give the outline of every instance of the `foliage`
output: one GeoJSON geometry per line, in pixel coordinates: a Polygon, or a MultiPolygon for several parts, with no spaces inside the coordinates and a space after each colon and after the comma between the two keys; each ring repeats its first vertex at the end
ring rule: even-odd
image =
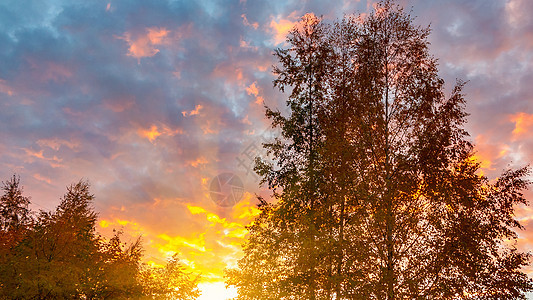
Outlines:
{"type": "Polygon", "coordinates": [[[413,18],[391,1],[382,1],[369,16],[347,17],[330,25],[311,15],[306,15],[287,37],[289,48],[275,51],[280,65],[273,70],[278,77],[273,84],[283,92],[290,87],[289,115],[267,108],[266,114],[282,132],[282,137],[264,146],[276,160],[276,165],[259,160],[255,168],[273,191],[276,203],[261,202],[261,213],[249,228],[250,234],[237,269],[228,271],[228,284],[238,287],[240,299],[524,299],[524,292],[533,290],[533,283],[520,269],[528,263],[530,255],[518,251],[512,242],[518,238],[514,230],[522,227],[513,217],[514,206],[527,203],[521,192],[527,188],[529,169],[508,170],[494,182],[479,174],[479,164],[473,159],[474,149],[463,126],[467,116],[464,110],[463,82],[457,83],[450,97],[444,96],[444,81],[438,76],[437,61],[429,54],[427,38],[431,30],[413,25],[413,18]]]}
{"type": "Polygon", "coordinates": [[[141,273],[140,278],[143,288],[143,294],[149,299],[181,299],[185,300],[192,299],[196,299],[200,294],[197,285],[199,277],[190,278],[190,274],[186,273],[176,254],[175,254],[164,267],[152,267],[145,265],[141,273]]]}
{"type": "Polygon", "coordinates": [[[199,295],[197,287],[198,277],[190,279],[188,274],[184,273],[175,255],[163,269],[150,268],[141,262],[143,249],[140,238],[128,245],[120,240],[121,232],[117,232],[108,241],[97,234],[95,228],[98,215],[92,206],[94,199],[88,182],[80,181],[67,187],[67,191],[54,211],[49,212],[41,211],[37,214],[32,213],[28,207],[30,202],[28,197],[23,196],[23,190],[18,177],[14,177],[3,184],[4,195],[0,197],[0,222],[1,226],[0,251],[0,298],[5,299],[193,299],[199,295]]]}

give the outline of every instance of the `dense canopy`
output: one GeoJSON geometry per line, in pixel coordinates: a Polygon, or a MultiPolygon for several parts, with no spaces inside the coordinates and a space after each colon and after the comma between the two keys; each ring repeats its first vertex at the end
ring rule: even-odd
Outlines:
{"type": "Polygon", "coordinates": [[[266,113],[273,125],[281,128],[282,136],[273,143],[264,144],[276,162],[270,163],[258,159],[256,168],[273,191],[276,202],[263,202],[261,214],[249,228],[251,232],[238,268],[229,271],[229,284],[236,286],[242,299],[518,299],[533,288],[532,281],[520,269],[529,262],[529,254],[517,251],[513,242],[518,238],[515,230],[521,227],[514,217],[515,205],[527,203],[521,192],[527,188],[529,168],[509,170],[493,181],[479,173],[480,165],[474,158],[475,151],[464,128],[466,117],[462,82],[458,82],[449,97],[444,92],[444,81],[438,76],[437,61],[428,52],[429,29],[414,25],[413,18],[392,1],[383,1],[368,16],[346,17],[330,25],[313,15],[306,15],[287,37],[289,48],[276,50],[278,61],[274,86],[290,92],[287,102],[289,115],[268,108],[266,113]]]}

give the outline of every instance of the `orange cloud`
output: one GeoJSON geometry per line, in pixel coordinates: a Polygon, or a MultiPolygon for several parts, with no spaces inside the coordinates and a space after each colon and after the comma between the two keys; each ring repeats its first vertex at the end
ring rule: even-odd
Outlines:
{"type": "Polygon", "coordinates": [[[193,161],[189,161],[188,164],[196,168],[197,167],[200,165],[207,164],[208,162],[208,160],[207,159],[203,157],[200,157],[193,161]]]}
{"type": "Polygon", "coordinates": [[[43,181],[49,184],[53,184],[52,183],[51,179],[41,175],[37,173],[33,175],[34,178],[40,181],[43,181]]]}
{"type": "Polygon", "coordinates": [[[185,237],[177,236],[172,237],[166,234],[161,234],[157,236],[157,237],[165,241],[167,243],[158,245],[158,250],[166,255],[171,255],[177,251],[175,250],[184,246],[190,248],[194,249],[201,252],[206,252],[205,240],[202,234],[197,237],[183,238],[185,237]]]}
{"type": "Polygon", "coordinates": [[[367,6],[368,8],[371,5],[374,10],[375,10],[375,14],[379,16],[380,15],[386,12],[386,9],[382,6],[380,6],[379,2],[370,2],[372,3],[368,3],[367,6]]]}
{"type": "Polygon", "coordinates": [[[230,64],[226,63],[228,62],[225,62],[218,64],[213,71],[213,75],[218,77],[222,77],[229,82],[234,82],[241,83],[244,76],[241,66],[230,64]]]}
{"type": "Polygon", "coordinates": [[[513,156],[513,150],[508,144],[496,142],[493,142],[489,136],[479,134],[475,138],[475,145],[476,151],[471,160],[480,164],[480,169],[479,174],[483,175],[488,172],[489,173],[493,173],[497,168],[501,166],[502,162],[502,158],[509,156],[513,156]]]}
{"type": "Polygon", "coordinates": [[[475,139],[477,152],[471,157],[471,160],[480,164],[480,175],[484,175],[484,171],[492,170],[493,160],[497,158],[495,153],[497,152],[494,146],[487,140],[486,136],[482,135],[478,135],[475,139]]]}
{"type": "Polygon", "coordinates": [[[265,102],[264,101],[263,97],[259,96],[259,90],[257,86],[256,87],[256,82],[254,82],[248,87],[246,87],[246,90],[247,94],[252,96],[253,95],[256,99],[255,103],[259,105],[261,105],[265,102]]]}
{"type": "Polygon", "coordinates": [[[109,222],[105,220],[101,220],[99,223],[100,227],[105,228],[109,227],[110,223],[109,222]]]}
{"type": "Polygon", "coordinates": [[[31,150],[33,149],[23,148],[23,149],[28,157],[30,162],[34,160],[36,158],[45,161],[49,163],[51,167],[55,168],[59,167],[63,167],[62,163],[61,165],[62,159],[58,158],[57,156],[49,157],[44,156],[43,151],[44,150],[37,151],[31,150]]]}
{"type": "Polygon", "coordinates": [[[156,45],[163,44],[165,39],[169,33],[169,31],[164,28],[158,28],[152,27],[154,28],[148,28],[148,32],[147,36],[151,44],[156,45]]]}
{"type": "Polygon", "coordinates": [[[513,131],[512,132],[513,138],[519,138],[526,134],[532,129],[533,129],[533,114],[528,114],[523,112],[519,112],[518,114],[512,115],[509,116],[509,120],[514,123],[515,123],[515,127],[513,131]]]}
{"type": "MultiPolygon", "coordinates": [[[[180,215],[187,220],[184,226],[179,228],[167,227],[163,230],[152,227],[145,227],[133,219],[118,218],[113,216],[101,218],[98,223],[100,232],[110,236],[112,228],[124,231],[124,241],[132,241],[141,234],[145,248],[145,261],[151,264],[164,264],[165,259],[178,252],[180,259],[190,272],[201,275],[202,284],[219,283],[223,282],[225,268],[235,266],[242,253],[241,245],[244,241],[248,232],[246,227],[260,211],[251,203],[255,196],[250,193],[244,193],[244,199],[232,208],[223,210],[215,207],[195,204],[189,204],[181,207],[186,210],[186,215],[180,215]]],[[[155,205],[144,207],[143,212],[147,209],[154,209],[155,205]]],[[[171,207],[164,207],[165,211],[171,207]]]]}
{"type": "Polygon", "coordinates": [[[256,85],[256,82],[253,82],[250,86],[246,88],[246,91],[248,95],[250,95],[257,96],[259,92],[259,91],[256,85]]]}
{"type": "Polygon", "coordinates": [[[26,154],[32,157],[35,157],[40,159],[44,159],[43,150],[39,151],[39,152],[31,150],[32,149],[26,149],[25,147],[24,151],[25,149],[26,154]]]}
{"type": "Polygon", "coordinates": [[[168,127],[164,125],[160,125],[159,127],[156,125],[150,125],[152,126],[148,129],[141,128],[137,130],[137,133],[140,137],[147,138],[153,145],[155,140],[159,137],[163,135],[168,136],[174,136],[174,135],[183,133],[181,129],[177,129],[173,130],[168,127]]]}
{"type": "Polygon", "coordinates": [[[98,223],[100,229],[98,230],[100,233],[104,233],[104,236],[111,236],[114,230],[118,230],[124,233],[124,241],[133,241],[139,237],[144,237],[147,232],[147,228],[140,225],[137,221],[123,219],[118,217],[111,216],[109,217],[100,219],[98,223]]]}
{"type": "Polygon", "coordinates": [[[188,112],[186,111],[182,111],[182,115],[185,117],[194,115],[198,115],[203,107],[204,106],[200,105],[201,104],[195,106],[195,109],[188,112]]]}
{"type": "Polygon", "coordinates": [[[141,137],[148,138],[149,141],[153,143],[153,142],[157,137],[161,135],[161,132],[159,132],[157,126],[155,125],[153,125],[149,128],[151,129],[140,129],[139,128],[138,133],[141,137]]]}
{"type": "Polygon", "coordinates": [[[285,40],[287,35],[292,28],[294,28],[297,23],[296,21],[291,21],[291,19],[294,20],[294,15],[295,17],[296,12],[294,12],[289,15],[289,19],[281,19],[278,21],[272,19],[270,23],[270,27],[272,30],[274,36],[273,38],[275,43],[278,44],[283,43],[285,40]]]}
{"type": "Polygon", "coordinates": [[[259,105],[260,105],[264,104],[264,100],[263,97],[259,96],[256,98],[256,99],[255,103],[259,105]]]}
{"type": "Polygon", "coordinates": [[[214,128],[213,127],[213,123],[211,120],[207,120],[201,127],[202,130],[204,135],[212,134],[216,134],[220,131],[218,129],[214,128]]]}
{"type": "Polygon", "coordinates": [[[123,37],[118,37],[124,40],[128,43],[129,47],[127,55],[137,58],[139,60],[144,57],[152,57],[160,51],[160,50],[154,46],[162,45],[167,43],[167,38],[170,32],[166,28],[150,27],[152,28],[147,28],[145,33],[134,36],[129,32],[126,32],[123,37]]]}
{"type": "Polygon", "coordinates": [[[246,193],[243,200],[236,204],[233,208],[232,212],[232,216],[233,218],[245,221],[250,221],[254,219],[258,214],[259,216],[260,211],[255,205],[251,204],[251,201],[254,196],[252,194],[246,193]]]}
{"type": "Polygon", "coordinates": [[[300,29],[305,25],[309,25],[317,22],[318,18],[312,13],[308,13],[303,16],[300,19],[298,11],[294,11],[285,19],[279,17],[279,21],[272,19],[270,23],[270,27],[272,31],[274,43],[278,44],[283,43],[286,39],[287,34],[294,28],[296,27],[300,29]]]}

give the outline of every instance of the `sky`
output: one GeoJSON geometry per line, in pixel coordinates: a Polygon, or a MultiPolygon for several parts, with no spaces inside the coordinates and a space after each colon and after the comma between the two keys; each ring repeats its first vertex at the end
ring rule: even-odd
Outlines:
{"type": "MultiPolygon", "coordinates": [[[[260,142],[275,135],[264,116],[264,105],[282,109],[287,96],[273,88],[274,49],[286,47],[285,34],[308,12],[332,21],[348,14],[368,13],[375,1],[356,0],[258,1],[249,0],[153,1],[0,0],[0,180],[6,180],[15,173],[20,176],[26,195],[31,196],[32,209],[52,210],[68,185],[82,179],[89,181],[96,198],[94,205],[99,214],[98,231],[109,237],[113,229],[122,230],[127,242],[142,234],[147,263],[161,264],[175,252],[191,270],[202,276],[203,299],[221,299],[221,295],[232,296],[234,291],[224,289],[223,270],[236,264],[246,233],[245,227],[257,212],[255,194],[269,196],[250,169],[250,156],[261,154],[260,142]],[[236,181],[221,187],[228,200],[240,200],[236,205],[221,206],[216,180],[226,182],[233,175],[236,181]]],[[[439,73],[445,81],[448,95],[457,79],[468,81],[465,91],[469,116],[466,127],[476,147],[483,174],[494,179],[505,169],[524,166],[533,161],[533,54],[533,0],[399,0],[400,4],[415,17],[415,24],[432,27],[430,52],[439,60],[439,73]]],[[[529,251],[533,246],[533,208],[517,207],[516,216],[527,229],[519,232],[518,248],[529,251]]],[[[533,200],[533,192],[525,192],[528,199],[533,200]]],[[[533,276],[533,267],[526,270],[533,276]]]]}

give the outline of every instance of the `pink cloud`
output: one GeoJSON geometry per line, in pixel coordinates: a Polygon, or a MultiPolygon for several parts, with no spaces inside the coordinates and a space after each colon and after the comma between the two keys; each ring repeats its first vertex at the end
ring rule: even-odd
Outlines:
{"type": "Polygon", "coordinates": [[[506,18],[508,22],[512,27],[517,28],[529,23],[530,17],[529,11],[532,9],[530,4],[528,8],[528,5],[530,1],[526,0],[509,0],[505,5],[506,18]]]}
{"type": "MultiPolygon", "coordinates": [[[[71,149],[75,149],[79,148],[80,144],[79,142],[71,141],[63,139],[55,138],[51,138],[53,139],[41,139],[37,141],[37,144],[42,147],[47,147],[52,149],[58,152],[61,146],[65,146],[71,149]]],[[[40,153],[42,157],[42,150],[40,153]]]]}
{"type": "Polygon", "coordinates": [[[241,17],[243,19],[243,23],[245,26],[254,27],[252,28],[257,29],[259,26],[260,25],[256,22],[254,22],[250,23],[247,18],[245,14],[242,14],[241,17]]]}
{"type": "Polygon", "coordinates": [[[125,111],[132,107],[135,103],[135,97],[133,96],[121,96],[123,97],[112,98],[114,99],[108,98],[104,99],[103,102],[104,106],[112,111],[117,113],[125,111]]]}
{"type": "Polygon", "coordinates": [[[58,158],[57,156],[49,157],[45,156],[44,154],[44,150],[36,151],[27,148],[23,148],[26,154],[26,161],[28,162],[32,162],[36,160],[36,159],[42,161],[46,162],[51,166],[49,167],[56,168],[62,167],[64,166],[62,163],[63,159],[58,158]]]}
{"type": "Polygon", "coordinates": [[[33,179],[34,178],[37,180],[45,182],[49,184],[52,184],[52,182],[50,178],[43,176],[37,173],[33,175],[33,179]]]}
{"type": "Polygon", "coordinates": [[[8,95],[11,96],[13,95],[13,91],[11,87],[7,84],[5,80],[0,79],[0,93],[3,93],[8,95]]]}
{"type": "Polygon", "coordinates": [[[256,87],[256,82],[253,82],[250,86],[246,88],[246,91],[248,95],[250,95],[257,96],[259,92],[257,86],[256,87]]]}
{"type": "Polygon", "coordinates": [[[69,66],[65,64],[48,61],[42,61],[37,58],[27,58],[27,61],[30,67],[30,73],[33,78],[41,82],[45,82],[52,81],[58,83],[62,83],[73,76],[73,72],[69,66]]]}
{"type": "Polygon", "coordinates": [[[152,57],[160,51],[156,46],[162,45],[167,43],[169,41],[167,39],[170,32],[166,28],[150,27],[151,28],[146,28],[144,33],[138,34],[133,34],[130,32],[126,32],[123,36],[118,38],[125,40],[129,46],[127,55],[137,58],[139,60],[144,57],[152,57]]]}

